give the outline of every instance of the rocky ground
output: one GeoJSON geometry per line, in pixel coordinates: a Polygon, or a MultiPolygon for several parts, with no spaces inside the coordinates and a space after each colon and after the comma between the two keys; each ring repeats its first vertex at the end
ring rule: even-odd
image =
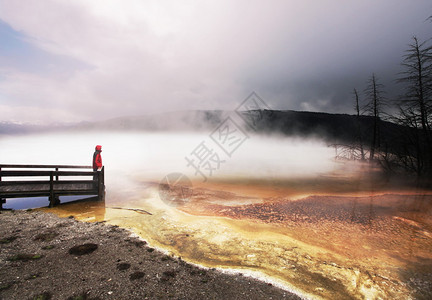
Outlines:
{"type": "Polygon", "coordinates": [[[152,248],[144,241],[132,236],[129,231],[102,222],[96,223],[83,223],[71,218],[60,218],[52,214],[32,211],[0,211],[0,299],[181,299],[300,299],[299,297],[270,284],[241,275],[226,274],[214,269],[204,269],[186,263],[180,258],[171,257],[152,248]]]}

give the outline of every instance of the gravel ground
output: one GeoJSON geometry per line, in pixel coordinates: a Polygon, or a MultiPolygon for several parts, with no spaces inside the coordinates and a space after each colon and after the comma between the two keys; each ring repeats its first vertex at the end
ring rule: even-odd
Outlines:
{"type": "Polygon", "coordinates": [[[214,269],[203,269],[186,263],[180,258],[171,257],[148,246],[146,242],[131,235],[129,231],[103,223],[83,223],[70,218],[60,218],[52,214],[32,211],[0,211],[0,299],[176,299],[301,299],[297,296],[270,284],[240,275],[229,275],[214,269]]]}

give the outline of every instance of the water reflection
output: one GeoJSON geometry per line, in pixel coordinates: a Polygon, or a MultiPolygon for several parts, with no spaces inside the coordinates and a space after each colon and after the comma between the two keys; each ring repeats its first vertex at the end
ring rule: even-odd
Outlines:
{"type": "Polygon", "coordinates": [[[52,208],[41,208],[40,210],[47,212],[54,213],[62,217],[66,217],[75,216],[79,218],[79,220],[87,222],[101,222],[106,220],[106,206],[105,201],[99,201],[96,197],[92,197],[81,200],[73,201],[67,203],[61,204],[52,208]]]}

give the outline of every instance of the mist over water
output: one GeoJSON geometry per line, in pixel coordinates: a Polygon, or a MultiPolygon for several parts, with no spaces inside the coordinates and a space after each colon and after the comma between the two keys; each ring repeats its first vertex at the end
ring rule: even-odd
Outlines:
{"type": "Polygon", "coordinates": [[[36,164],[91,165],[92,155],[96,144],[102,145],[102,153],[103,161],[106,171],[107,189],[122,176],[159,180],[168,173],[180,172],[196,180],[204,179],[192,166],[188,166],[185,156],[189,156],[202,141],[213,153],[217,153],[221,161],[220,165],[209,175],[207,179],[230,176],[257,178],[306,177],[333,171],[336,166],[334,159],[334,151],[323,142],[318,140],[307,140],[275,136],[271,137],[259,136],[252,136],[237,148],[230,157],[204,133],[175,133],[171,132],[153,133],[149,132],[83,133],[63,133],[11,136],[0,137],[0,162],[4,164],[36,164]]]}

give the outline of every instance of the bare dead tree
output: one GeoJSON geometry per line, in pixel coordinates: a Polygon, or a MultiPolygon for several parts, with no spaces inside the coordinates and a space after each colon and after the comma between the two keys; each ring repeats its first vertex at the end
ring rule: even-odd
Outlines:
{"type": "Polygon", "coordinates": [[[365,91],[367,102],[363,109],[364,109],[365,113],[373,117],[373,124],[372,139],[370,147],[370,155],[369,159],[372,160],[374,159],[376,150],[379,149],[380,143],[380,133],[379,124],[380,116],[383,111],[384,102],[383,93],[383,85],[379,83],[377,77],[373,73],[371,77],[368,81],[368,84],[365,91]]]}
{"type": "MultiPolygon", "coordinates": [[[[385,170],[392,172],[402,172],[415,173],[419,176],[432,176],[432,46],[428,45],[432,39],[421,43],[417,38],[413,36],[413,40],[403,57],[402,65],[405,69],[399,75],[397,82],[405,85],[405,92],[396,104],[399,109],[399,114],[388,119],[400,126],[397,132],[389,131],[386,123],[381,121],[381,117],[387,116],[383,109],[388,104],[382,95],[383,85],[379,84],[375,74],[372,75],[365,90],[366,104],[363,108],[363,114],[372,117],[372,126],[370,130],[370,150],[367,154],[369,159],[378,161],[385,170]]],[[[355,144],[344,148],[338,154],[345,157],[359,151],[355,144]]],[[[354,89],[356,114],[358,119],[360,115],[358,91],[354,89]]],[[[432,22],[432,15],[426,20],[432,22]]]]}
{"type": "Polygon", "coordinates": [[[400,74],[402,75],[397,82],[408,83],[407,90],[402,100],[404,105],[415,108],[416,114],[420,119],[422,129],[426,131],[431,129],[429,117],[431,108],[432,84],[432,47],[427,47],[426,42],[420,43],[416,37],[413,37],[413,43],[409,45],[409,49],[406,51],[402,65],[406,69],[400,74]]]}
{"type": "Polygon", "coordinates": [[[365,160],[365,157],[363,145],[361,128],[360,119],[360,113],[359,96],[357,91],[354,87],[355,103],[356,114],[357,130],[357,137],[358,139],[361,156],[361,160],[365,160]]]}
{"type": "Polygon", "coordinates": [[[413,43],[409,44],[409,47],[404,56],[402,65],[404,69],[397,82],[406,84],[406,92],[402,97],[399,104],[400,112],[399,123],[414,129],[409,132],[413,135],[408,138],[412,143],[414,153],[410,153],[407,155],[414,155],[416,169],[416,173],[419,175],[432,172],[432,143],[431,124],[432,102],[432,46],[427,46],[427,42],[419,42],[417,38],[413,36],[413,43]]]}

